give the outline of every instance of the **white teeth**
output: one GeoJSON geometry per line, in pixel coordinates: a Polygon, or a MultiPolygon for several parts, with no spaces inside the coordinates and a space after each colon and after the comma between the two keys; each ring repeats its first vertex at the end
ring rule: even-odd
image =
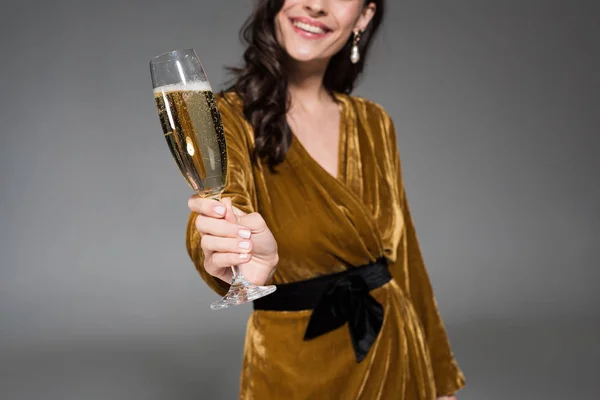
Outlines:
{"type": "Polygon", "coordinates": [[[292,21],[293,25],[303,30],[311,33],[320,34],[324,34],[325,32],[322,28],[305,23],[298,21],[292,21]]]}

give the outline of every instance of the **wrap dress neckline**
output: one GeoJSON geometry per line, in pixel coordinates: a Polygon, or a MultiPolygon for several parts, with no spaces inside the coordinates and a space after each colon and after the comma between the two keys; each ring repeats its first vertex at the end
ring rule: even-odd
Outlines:
{"type": "MultiPolygon", "coordinates": [[[[292,141],[288,153],[288,162],[296,167],[310,168],[312,173],[306,175],[311,177],[316,181],[312,183],[326,187],[332,197],[343,207],[358,211],[354,215],[363,216],[362,220],[365,228],[360,231],[364,233],[370,232],[372,241],[380,253],[374,256],[372,262],[383,253],[383,245],[380,231],[376,225],[375,216],[372,209],[368,207],[363,198],[363,166],[361,162],[359,132],[356,128],[358,116],[352,105],[348,95],[340,93],[333,93],[341,106],[341,111],[339,128],[337,177],[333,176],[313,158],[306,148],[292,131],[292,141]]],[[[355,225],[362,221],[353,221],[355,225]]]]}

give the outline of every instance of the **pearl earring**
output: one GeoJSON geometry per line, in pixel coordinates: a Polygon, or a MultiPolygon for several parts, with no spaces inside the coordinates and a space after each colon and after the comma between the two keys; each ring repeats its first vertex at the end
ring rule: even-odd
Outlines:
{"type": "Polygon", "coordinates": [[[359,51],[358,44],[360,40],[362,32],[360,30],[356,32],[354,32],[353,44],[351,50],[350,61],[354,64],[358,63],[360,60],[360,55],[359,51]]]}

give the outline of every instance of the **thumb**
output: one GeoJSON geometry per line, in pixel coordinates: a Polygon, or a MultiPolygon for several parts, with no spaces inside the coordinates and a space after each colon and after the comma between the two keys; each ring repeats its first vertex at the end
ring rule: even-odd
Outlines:
{"type": "Polygon", "coordinates": [[[225,207],[226,211],[224,219],[229,222],[232,223],[237,224],[239,223],[239,219],[235,213],[234,212],[232,202],[230,198],[223,198],[221,201],[225,207]]]}
{"type": "Polygon", "coordinates": [[[239,224],[244,226],[250,229],[254,233],[260,233],[268,229],[265,221],[261,215],[257,213],[252,213],[239,217],[239,224]]]}
{"type": "Polygon", "coordinates": [[[247,215],[247,213],[238,208],[234,206],[232,206],[234,214],[238,217],[238,219],[243,216],[247,215]]]}

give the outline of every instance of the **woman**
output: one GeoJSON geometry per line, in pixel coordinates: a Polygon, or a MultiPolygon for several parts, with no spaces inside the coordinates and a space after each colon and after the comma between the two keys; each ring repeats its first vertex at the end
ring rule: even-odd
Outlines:
{"type": "Polygon", "coordinates": [[[278,291],[254,302],[255,309],[248,322],[240,395],[241,399],[388,399],[411,400],[452,399],[465,381],[454,359],[420,253],[403,185],[393,122],[384,110],[375,103],[349,95],[363,67],[369,45],[381,22],[384,9],[383,0],[261,0],[243,31],[247,44],[244,68],[234,69],[236,83],[217,99],[227,138],[229,166],[228,183],[221,202],[193,197],[188,201],[191,211],[187,232],[187,249],[201,276],[218,293],[224,296],[231,281],[230,265],[238,265],[243,275],[254,284],[275,283],[278,291]]]}

